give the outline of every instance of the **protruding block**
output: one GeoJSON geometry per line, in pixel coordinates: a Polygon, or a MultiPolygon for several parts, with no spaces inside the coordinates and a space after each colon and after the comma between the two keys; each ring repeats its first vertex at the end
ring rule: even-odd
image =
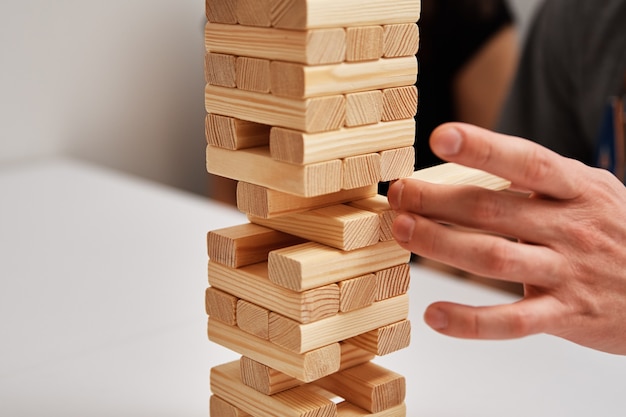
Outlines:
{"type": "Polygon", "coordinates": [[[236,9],[236,4],[238,0],[205,0],[205,11],[207,19],[210,22],[229,24],[237,24],[236,9]]]}
{"type": "Polygon", "coordinates": [[[205,292],[205,309],[207,314],[214,319],[233,326],[237,324],[236,317],[236,310],[238,298],[228,293],[212,287],[208,287],[205,292]]]}
{"type": "Polygon", "coordinates": [[[241,377],[244,384],[265,395],[272,395],[304,384],[299,380],[244,356],[240,359],[241,377]]]}
{"type": "Polygon", "coordinates": [[[238,57],[236,60],[236,78],[237,88],[244,90],[265,93],[270,93],[270,61],[265,59],[244,57],[238,57]]]}
{"type": "Polygon", "coordinates": [[[381,195],[378,195],[364,199],[352,201],[349,205],[375,213],[379,216],[380,228],[380,241],[388,241],[393,239],[391,230],[394,218],[395,218],[396,214],[390,206],[386,197],[381,195]]]}
{"type": "Polygon", "coordinates": [[[383,54],[383,27],[378,24],[373,26],[358,26],[346,28],[346,61],[350,62],[357,61],[378,60],[383,54]]]}
{"type": "Polygon", "coordinates": [[[346,116],[345,127],[353,127],[379,123],[382,119],[383,97],[382,91],[377,90],[363,92],[346,94],[346,116]]]}
{"type": "Polygon", "coordinates": [[[229,417],[253,417],[247,413],[239,409],[231,404],[220,398],[214,395],[210,396],[210,416],[229,417]]]}
{"type": "Polygon", "coordinates": [[[341,349],[341,361],[340,370],[347,369],[370,361],[375,358],[375,354],[365,350],[355,345],[348,343],[342,342],[340,343],[341,349]]]}
{"type": "Polygon", "coordinates": [[[392,407],[386,409],[378,413],[372,413],[351,403],[345,401],[337,404],[337,416],[340,417],[407,417],[407,408],[405,403],[392,407]]]}
{"type": "Polygon", "coordinates": [[[401,24],[383,25],[384,36],[383,57],[399,57],[416,55],[419,48],[419,27],[414,23],[405,23],[401,24]]]}
{"type": "Polygon", "coordinates": [[[363,187],[368,185],[377,184],[381,179],[381,158],[379,153],[371,153],[367,154],[349,157],[343,159],[342,178],[342,189],[350,189],[363,187]]]}
{"type": "MultiPolygon", "coordinates": [[[[238,23],[244,25],[252,26],[269,27],[271,26],[270,8],[270,0],[236,0],[236,12],[238,23]]],[[[222,0],[213,0],[217,2],[222,0]]]]}
{"type": "Polygon", "coordinates": [[[207,52],[205,55],[205,79],[208,84],[231,88],[236,88],[236,57],[232,55],[207,52]]]}
{"type": "Polygon", "coordinates": [[[411,119],[416,115],[418,104],[418,89],[413,85],[411,86],[404,86],[385,89],[382,91],[383,95],[382,113],[381,117],[383,121],[389,121],[407,119],[411,119]]]}
{"type": "Polygon", "coordinates": [[[404,320],[367,332],[346,340],[346,343],[355,345],[378,356],[383,356],[400,350],[408,347],[410,343],[411,325],[409,320],[404,320]]]}
{"type": "Polygon", "coordinates": [[[253,303],[240,299],[237,303],[237,325],[241,330],[263,339],[269,339],[269,310],[261,307],[253,303]]]}
{"type": "Polygon", "coordinates": [[[376,299],[377,301],[393,297],[407,293],[410,283],[410,267],[408,263],[402,264],[393,267],[380,270],[375,273],[377,289],[376,299]]]}
{"type": "Polygon", "coordinates": [[[207,114],[205,125],[205,129],[207,144],[213,146],[231,150],[236,150],[269,145],[269,136],[271,126],[238,119],[231,117],[214,114],[207,114]]]}
{"type": "Polygon", "coordinates": [[[415,161],[415,148],[412,146],[409,147],[399,148],[380,152],[381,160],[381,181],[390,181],[411,176],[414,171],[415,161]]]}
{"type": "Polygon", "coordinates": [[[510,181],[478,169],[466,167],[455,163],[445,163],[431,167],[419,170],[414,172],[410,177],[419,180],[439,184],[464,185],[472,185],[494,190],[502,190],[507,189],[510,185],[510,181]]]}
{"type": "Polygon", "coordinates": [[[339,312],[347,312],[369,306],[375,302],[376,292],[376,280],[374,274],[369,274],[338,282],[340,293],[340,301],[339,312]]]}

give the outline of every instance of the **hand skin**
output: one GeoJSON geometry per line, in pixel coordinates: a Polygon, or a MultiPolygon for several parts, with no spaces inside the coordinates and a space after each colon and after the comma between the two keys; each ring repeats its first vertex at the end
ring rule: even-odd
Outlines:
{"type": "Polygon", "coordinates": [[[438,185],[403,178],[391,185],[388,194],[389,204],[398,213],[391,230],[400,245],[416,254],[480,275],[524,284],[524,298],[511,304],[477,307],[439,301],[428,307],[424,315],[426,323],[442,334],[463,338],[482,339],[507,339],[542,333],[551,334],[590,348],[616,354],[626,355],[626,187],[610,173],[561,156],[533,142],[496,133],[466,124],[448,123],[433,131],[430,142],[433,151],[444,160],[480,169],[510,180],[513,189],[528,191],[524,193],[498,192],[471,186],[438,185]]]}

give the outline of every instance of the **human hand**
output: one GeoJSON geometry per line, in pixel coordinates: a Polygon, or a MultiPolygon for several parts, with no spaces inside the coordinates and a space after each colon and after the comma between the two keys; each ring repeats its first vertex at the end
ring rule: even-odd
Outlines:
{"type": "Polygon", "coordinates": [[[392,228],[394,236],[401,246],[419,255],[480,275],[524,284],[524,297],[515,303],[495,306],[475,307],[440,301],[429,306],[424,315],[426,323],[443,334],[464,338],[487,339],[510,339],[540,333],[552,334],[590,348],[617,354],[626,354],[626,187],[607,171],[589,167],[577,161],[563,157],[533,142],[499,134],[466,124],[452,123],[440,126],[431,136],[431,148],[442,159],[482,170],[510,180],[513,189],[529,191],[525,193],[498,192],[470,186],[437,185],[410,179],[401,179],[391,185],[388,194],[389,204],[398,213],[392,228]],[[457,229],[445,224],[463,226],[457,229]]]}

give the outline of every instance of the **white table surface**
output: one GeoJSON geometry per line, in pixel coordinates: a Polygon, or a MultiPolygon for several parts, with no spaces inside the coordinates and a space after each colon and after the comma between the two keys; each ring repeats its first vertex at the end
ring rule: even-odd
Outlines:
{"type": "MultiPolygon", "coordinates": [[[[230,207],[182,192],[69,159],[53,159],[0,168],[0,416],[208,416],[209,368],[236,359],[237,355],[207,340],[203,293],[206,287],[206,231],[246,222],[245,216],[230,207]]],[[[420,315],[429,303],[443,299],[474,304],[490,304],[514,301],[511,295],[457,279],[413,265],[411,291],[412,343],[408,349],[375,359],[378,363],[406,376],[408,416],[424,416],[626,416],[626,358],[600,353],[548,336],[535,336],[518,340],[493,342],[458,340],[439,335],[424,326],[420,315]]]]}

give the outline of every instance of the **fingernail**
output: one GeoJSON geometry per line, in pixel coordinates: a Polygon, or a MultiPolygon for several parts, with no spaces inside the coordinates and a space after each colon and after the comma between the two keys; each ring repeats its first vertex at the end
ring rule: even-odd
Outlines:
{"type": "Polygon", "coordinates": [[[399,214],[394,221],[393,230],[394,237],[398,242],[403,243],[408,243],[411,239],[414,231],[415,223],[414,219],[410,215],[404,214],[399,214]]]}
{"type": "Polygon", "coordinates": [[[401,182],[395,182],[391,184],[388,193],[388,201],[392,210],[398,210],[400,207],[402,198],[402,194],[404,190],[404,182],[400,181],[401,182]]]}
{"type": "Polygon", "coordinates": [[[457,154],[460,150],[462,142],[462,136],[459,130],[455,128],[448,128],[437,135],[431,146],[433,151],[440,156],[452,156],[457,154]]]}
{"type": "Polygon", "coordinates": [[[430,308],[425,312],[424,319],[427,324],[432,328],[436,330],[441,330],[445,329],[448,325],[448,316],[444,312],[437,308],[430,308]]]}

